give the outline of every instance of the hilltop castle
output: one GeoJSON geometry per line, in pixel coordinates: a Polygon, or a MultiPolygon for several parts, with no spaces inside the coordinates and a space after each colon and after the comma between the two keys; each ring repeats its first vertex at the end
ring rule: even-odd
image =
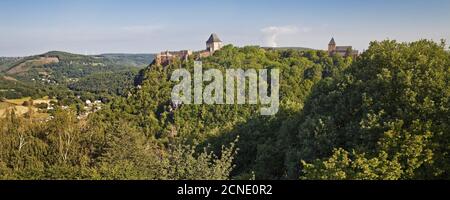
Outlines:
{"type": "Polygon", "coordinates": [[[221,41],[217,35],[218,34],[213,33],[209,38],[206,43],[206,51],[210,51],[208,52],[213,53],[216,51],[221,49],[223,45],[222,41],[221,41]]]}
{"type": "Polygon", "coordinates": [[[346,57],[350,56],[354,58],[358,55],[359,52],[357,50],[353,50],[352,46],[336,46],[336,42],[335,42],[334,38],[332,38],[328,45],[328,52],[330,56],[336,55],[336,54],[346,57]]]}
{"type": "MultiPolygon", "coordinates": [[[[156,56],[154,63],[158,65],[161,65],[166,66],[170,64],[175,60],[180,60],[185,61],[194,53],[190,50],[183,50],[179,51],[165,51],[158,54],[156,56]]],[[[206,57],[210,56],[215,52],[223,47],[223,43],[222,42],[219,38],[217,34],[213,33],[206,42],[206,50],[200,51],[198,53],[200,57],[206,57]]]]}
{"type": "Polygon", "coordinates": [[[176,59],[186,61],[192,53],[192,51],[188,50],[183,50],[179,51],[165,51],[160,53],[156,55],[154,62],[155,64],[160,65],[166,66],[170,64],[176,59]]]}

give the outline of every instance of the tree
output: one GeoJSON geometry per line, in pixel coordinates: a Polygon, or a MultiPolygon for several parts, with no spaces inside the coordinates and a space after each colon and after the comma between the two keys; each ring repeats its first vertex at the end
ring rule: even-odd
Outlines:
{"type": "Polygon", "coordinates": [[[50,151],[52,151],[52,162],[60,164],[68,164],[72,162],[76,162],[80,158],[79,156],[80,150],[79,141],[81,137],[81,128],[79,125],[75,114],[70,109],[69,111],[57,110],[54,114],[54,119],[49,122],[47,128],[50,151]]]}
{"type": "Polygon", "coordinates": [[[340,78],[321,84],[313,93],[300,118],[295,123],[299,124],[293,137],[299,138],[291,144],[291,154],[294,159],[305,160],[302,168],[303,178],[348,179],[417,179],[449,178],[447,174],[449,160],[447,159],[449,139],[448,135],[450,86],[448,81],[450,76],[450,64],[449,55],[442,46],[430,41],[423,40],[411,43],[398,43],[394,41],[373,42],[368,50],[340,78]]]}

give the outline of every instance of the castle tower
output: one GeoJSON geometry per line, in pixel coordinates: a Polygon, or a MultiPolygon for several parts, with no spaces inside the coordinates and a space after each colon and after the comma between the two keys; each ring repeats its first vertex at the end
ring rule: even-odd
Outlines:
{"type": "Polygon", "coordinates": [[[218,34],[213,33],[209,38],[206,43],[206,50],[210,52],[210,53],[214,53],[216,51],[221,49],[223,44],[222,43],[222,42],[217,35],[218,34]]]}
{"type": "Polygon", "coordinates": [[[332,38],[328,45],[328,52],[331,53],[335,52],[336,50],[336,43],[334,39],[335,38],[332,38]]]}

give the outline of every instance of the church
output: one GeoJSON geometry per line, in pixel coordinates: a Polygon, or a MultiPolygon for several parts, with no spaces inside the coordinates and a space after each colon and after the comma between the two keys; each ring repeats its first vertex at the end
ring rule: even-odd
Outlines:
{"type": "Polygon", "coordinates": [[[360,53],[356,50],[353,50],[352,46],[337,46],[335,41],[334,38],[332,38],[328,45],[328,52],[330,56],[336,55],[336,54],[344,57],[348,57],[349,56],[355,58],[360,53]]]}

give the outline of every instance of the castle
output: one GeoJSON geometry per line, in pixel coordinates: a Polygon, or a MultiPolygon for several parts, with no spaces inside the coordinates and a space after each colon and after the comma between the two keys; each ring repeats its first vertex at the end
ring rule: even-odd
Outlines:
{"type": "Polygon", "coordinates": [[[161,65],[166,66],[170,64],[176,59],[186,61],[192,53],[192,51],[188,50],[183,50],[179,51],[165,51],[160,53],[156,55],[154,63],[158,65],[161,65]]]}
{"type": "MultiPolygon", "coordinates": [[[[154,62],[157,66],[158,65],[166,66],[170,64],[175,60],[178,60],[187,61],[187,59],[194,53],[190,50],[182,50],[180,51],[165,51],[160,53],[156,55],[154,62]]],[[[210,56],[215,52],[223,47],[223,43],[222,42],[219,38],[217,34],[213,33],[206,42],[206,50],[203,50],[196,53],[198,53],[200,57],[206,57],[210,56]]]]}
{"type": "Polygon", "coordinates": [[[336,46],[336,42],[335,42],[334,38],[332,38],[328,45],[328,52],[330,56],[337,55],[335,54],[340,55],[344,57],[348,57],[349,56],[354,58],[360,53],[356,50],[353,50],[352,46],[336,46]]]}
{"type": "MultiPolygon", "coordinates": [[[[165,51],[160,53],[155,56],[154,64],[159,65],[165,66],[169,65],[176,60],[187,61],[189,57],[195,53],[190,50],[182,50],[180,51],[165,51]]],[[[358,50],[353,50],[353,46],[337,46],[333,37],[328,45],[328,52],[330,56],[339,55],[345,57],[349,57],[356,58],[359,54],[358,50]]],[[[223,43],[220,39],[217,34],[213,33],[206,42],[206,49],[204,50],[195,52],[198,56],[198,57],[202,58],[210,56],[215,52],[219,50],[223,47],[223,43]]]]}
{"type": "Polygon", "coordinates": [[[210,51],[208,52],[213,53],[216,51],[221,49],[223,44],[222,43],[222,42],[217,35],[218,34],[213,33],[209,38],[206,43],[206,51],[210,51]]]}

